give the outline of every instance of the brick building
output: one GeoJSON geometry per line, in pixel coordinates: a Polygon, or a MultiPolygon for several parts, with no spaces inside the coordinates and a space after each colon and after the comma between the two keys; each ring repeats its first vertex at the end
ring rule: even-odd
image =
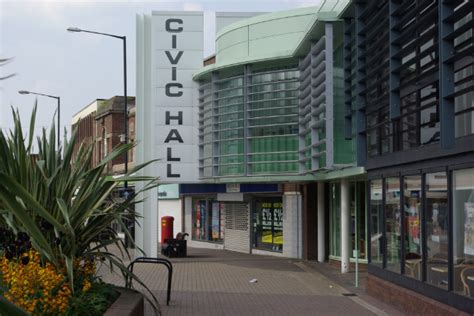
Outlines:
{"type": "MultiPolygon", "coordinates": [[[[109,99],[97,99],[85,107],[75,115],[72,120],[72,130],[77,129],[77,139],[75,153],[82,144],[90,144],[95,141],[93,160],[94,166],[117,146],[124,142],[124,97],[120,96],[115,96],[109,99]]],[[[128,97],[128,134],[129,142],[133,142],[135,138],[135,97],[128,97]]],[[[107,174],[119,174],[123,172],[125,156],[122,156],[115,159],[108,164],[107,169],[107,174]]],[[[128,168],[133,167],[133,161],[134,155],[132,149],[128,156],[128,168]]]]}
{"type": "MultiPolygon", "coordinates": [[[[73,116],[71,123],[73,130],[77,128],[77,140],[75,148],[75,154],[82,144],[90,144],[95,141],[94,152],[92,162],[94,166],[100,161],[117,146],[123,142],[124,126],[124,98],[121,96],[115,96],[108,99],[96,99],[73,116]]],[[[181,230],[182,217],[181,204],[178,185],[174,184],[167,185],[160,185],[157,198],[159,201],[157,208],[158,217],[167,216],[172,216],[175,218],[174,225],[175,234],[181,230]]],[[[129,142],[135,142],[135,97],[128,97],[128,137],[129,142]]],[[[110,175],[121,174],[124,170],[124,155],[115,159],[107,165],[106,173],[110,175]]],[[[135,149],[129,151],[128,156],[128,170],[134,167],[135,149]]],[[[161,233],[160,226],[156,232],[158,237],[161,233]]],[[[133,187],[133,183],[128,184],[133,187]]]]}

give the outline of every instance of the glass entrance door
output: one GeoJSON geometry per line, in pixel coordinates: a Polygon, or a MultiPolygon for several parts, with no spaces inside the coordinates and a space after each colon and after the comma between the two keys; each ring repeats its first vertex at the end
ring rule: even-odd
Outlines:
{"type": "Polygon", "coordinates": [[[253,248],[268,250],[282,252],[283,248],[283,206],[281,197],[268,197],[257,199],[254,204],[255,206],[253,212],[253,248]]]}
{"type": "Polygon", "coordinates": [[[352,248],[353,250],[351,255],[355,259],[358,252],[358,258],[364,260],[367,258],[366,249],[366,182],[352,182],[350,186],[351,200],[351,222],[352,248]]]}
{"type": "MultiPolygon", "coordinates": [[[[360,260],[367,260],[366,243],[366,184],[363,180],[357,182],[350,182],[349,201],[351,218],[350,231],[352,251],[351,252],[351,257],[355,258],[358,252],[360,260]]],[[[329,203],[330,207],[330,255],[334,257],[340,257],[341,253],[341,183],[330,183],[330,199],[329,203]]]]}

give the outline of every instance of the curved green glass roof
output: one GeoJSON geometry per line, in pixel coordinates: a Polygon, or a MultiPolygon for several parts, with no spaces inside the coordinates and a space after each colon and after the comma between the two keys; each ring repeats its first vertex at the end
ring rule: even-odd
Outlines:
{"type": "Polygon", "coordinates": [[[219,31],[216,38],[216,63],[204,67],[193,76],[195,80],[203,79],[209,76],[212,71],[250,63],[297,57],[306,53],[310,40],[314,39],[323,34],[323,23],[316,23],[320,21],[332,21],[337,20],[339,15],[349,2],[349,0],[327,0],[319,7],[308,7],[259,15],[232,24],[219,31]]]}

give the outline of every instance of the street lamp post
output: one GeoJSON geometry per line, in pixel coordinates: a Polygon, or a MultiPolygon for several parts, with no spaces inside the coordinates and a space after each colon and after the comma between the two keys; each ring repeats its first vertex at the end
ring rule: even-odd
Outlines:
{"type": "MultiPolygon", "coordinates": [[[[107,36],[123,40],[123,56],[124,94],[124,135],[124,143],[127,144],[128,142],[128,109],[127,105],[128,101],[127,96],[127,76],[126,53],[126,36],[120,36],[112,34],[105,33],[93,31],[85,30],[75,27],[69,27],[66,31],[73,32],[82,32],[101,35],[107,36]]],[[[125,153],[125,163],[124,174],[126,175],[128,172],[128,149],[125,153]]],[[[126,179],[124,182],[124,195],[126,199],[128,196],[128,182],[126,179]]],[[[135,237],[135,233],[133,224],[135,220],[132,220],[130,229],[133,240],[135,237]]],[[[126,235],[125,243],[128,244],[126,235]]],[[[129,245],[134,248],[133,244],[129,245]]]]}
{"type": "MultiPolygon", "coordinates": [[[[126,36],[120,36],[112,34],[105,33],[93,31],[85,30],[75,27],[70,27],[66,30],[72,32],[82,32],[95,34],[107,36],[123,40],[123,57],[124,91],[124,128],[125,132],[124,143],[127,144],[128,142],[128,124],[127,89],[127,76],[126,53],[126,36]]],[[[125,153],[125,174],[129,173],[128,172],[128,149],[125,153]]],[[[128,192],[128,181],[124,181],[124,186],[125,190],[124,191],[127,196],[128,192]]]]}
{"type": "Polygon", "coordinates": [[[57,141],[58,149],[59,151],[60,141],[60,97],[58,96],[54,96],[40,93],[23,90],[18,91],[19,94],[30,94],[48,97],[51,98],[57,99],[57,141]]]}

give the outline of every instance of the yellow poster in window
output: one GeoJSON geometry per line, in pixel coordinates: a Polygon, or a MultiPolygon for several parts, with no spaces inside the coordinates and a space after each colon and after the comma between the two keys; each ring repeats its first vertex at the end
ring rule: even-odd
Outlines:
{"type": "Polygon", "coordinates": [[[283,235],[282,231],[277,231],[274,236],[273,243],[276,244],[283,244],[283,235]]]}
{"type": "Polygon", "coordinates": [[[270,230],[266,230],[262,231],[262,243],[272,243],[272,231],[270,230]]]}

